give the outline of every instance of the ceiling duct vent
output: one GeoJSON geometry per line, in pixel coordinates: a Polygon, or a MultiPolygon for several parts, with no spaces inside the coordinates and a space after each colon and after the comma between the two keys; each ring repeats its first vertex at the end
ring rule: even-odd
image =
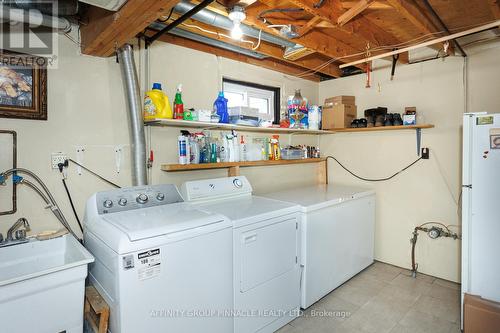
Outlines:
{"type": "Polygon", "coordinates": [[[112,11],[116,11],[120,9],[125,3],[128,0],[80,0],[81,2],[106,9],[112,11]]]}
{"type": "Polygon", "coordinates": [[[301,45],[298,44],[293,47],[288,47],[285,49],[283,57],[288,60],[294,61],[316,52],[314,50],[307,48],[301,45]]]}

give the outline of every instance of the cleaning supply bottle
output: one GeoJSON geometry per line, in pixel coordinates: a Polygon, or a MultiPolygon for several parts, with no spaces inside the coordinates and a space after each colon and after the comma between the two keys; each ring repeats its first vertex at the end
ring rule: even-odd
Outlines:
{"type": "Polygon", "coordinates": [[[248,147],[245,141],[245,139],[243,135],[241,135],[240,138],[240,161],[247,161],[248,159],[248,147]]]}
{"type": "Polygon", "coordinates": [[[154,83],[152,89],[145,94],[144,103],[144,119],[147,120],[160,118],[161,119],[173,119],[173,114],[169,102],[168,97],[163,93],[162,88],[160,83],[154,83]]]}
{"type": "Polygon", "coordinates": [[[223,91],[220,91],[218,96],[214,103],[214,112],[220,117],[219,119],[219,123],[229,123],[229,117],[227,105],[228,101],[224,96],[224,95],[223,91]]]}
{"type": "Polygon", "coordinates": [[[174,119],[183,119],[184,117],[184,107],[182,99],[182,84],[178,84],[173,105],[174,107],[174,119]]]}
{"type": "Polygon", "coordinates": [[[178,137],[178,158],[179,164],[185,165],[186,164],[190,164],[190,152],[189,141],[188,137],[182,134],[178,137]]]}

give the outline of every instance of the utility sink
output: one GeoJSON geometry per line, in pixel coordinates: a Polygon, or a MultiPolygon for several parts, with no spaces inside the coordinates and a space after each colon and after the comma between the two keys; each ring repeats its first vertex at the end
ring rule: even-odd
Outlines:
{"type": "Polygon", "coordinates": [[[0,322],[2,326],[1,331],[12,333],[19,332],[28,332],[51,333],[64,331],[67,333],[82,332],[83,326],[83,312],[85,279],[87,275],[87,265],[95,260],[92,256],[73,236],[68,234],[57,238],[42,241],[34,240],[21,244],[0,248],[0,322]]]}

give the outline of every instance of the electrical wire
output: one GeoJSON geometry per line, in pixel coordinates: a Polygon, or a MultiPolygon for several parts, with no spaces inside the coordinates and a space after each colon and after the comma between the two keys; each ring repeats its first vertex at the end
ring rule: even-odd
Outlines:
{"type": "Polygon", "coordinates": [[[174,11],[175,6],[174,8],[173,6],[169,13],[167,17],[168,18],[162,19],[158,19],[159,22],[165,23],[169,21],[174,11]]]}
{"type": "Polygon", "coordinates": [[[451,232],[449,228],[444,224],[440,222],[427,222],[422,224],[418,226],[417,227],[417,228],[432,224],[437,225],[439,225],[443,227],[449,232],[451,232]]]}
{"type": "MultiPolygon", "coordinates": [[[[180,24],[187,27],[188,27],[197,29],[203,32],[219,36],[220,38],[221,36],[229,39],[233,39],[231,36],[215,31],[208,30],[203,28],[196,25],[189,24],[185,23],[180,24]]],[[[239,39],[238,41],[246,43],[252,44],[252,50],[255,45],[256,44],[252,41],[243,39],[239,39]]],[[[259,42],[257,48],[260,44],[260,36],[259,38],[259,42]]]]}
{"type": "Polygon", "coordinates": [[[261,41],[262,29],[260,29],[258,37],[258,41],[256,46],[251,49],[253,50],[257,50],[259,47],[261,43],[261,41]]]}
{"type": "Polygon", "coordinates": [[[333,156],[330,155],[326,157],[327,161],[328,159],[332,159],[340,165],[343,169],[356,178],[357,178],[364,181],[373,182],[378,182],[390,180],[403,172],[421,160],[422,160],[422,157],[420,157],[410,164],[399,171],[388,177],[380,178],[374,178],[374,179],[362,177],[356,174],[350,170],[346,167],[339,161],[333,156]]]}
{"type": "Polygon", "coordinates": [[[71,195],[65,180],[66,179],[62,178],[62,182],[68,197],[70,205],[74,214],[75,218],[82,233],[83,233],[83,229],[82,225],[75,208],[71,195]]]}
{"type": "Polygon", "coordinates": [[[108,184],[117,188],[121,188],[122,187],[118,185],[105,178],[97,173],[91,170],[85,166],[77,162],[70,158],[67,160],[73,163],[90,173],[108,184]]]}

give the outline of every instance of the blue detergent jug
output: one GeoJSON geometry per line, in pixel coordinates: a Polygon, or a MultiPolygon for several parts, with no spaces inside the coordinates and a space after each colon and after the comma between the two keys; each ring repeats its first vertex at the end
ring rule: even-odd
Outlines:
{"type": "Polygon", "coordinates": [[[224,96],[224,95],[223,91],[220,91],[218,96],[214,103],[214,111],[219,117],[219,123],[229,123],[229,117],[227,105],[228,101],[224,96]]]}

